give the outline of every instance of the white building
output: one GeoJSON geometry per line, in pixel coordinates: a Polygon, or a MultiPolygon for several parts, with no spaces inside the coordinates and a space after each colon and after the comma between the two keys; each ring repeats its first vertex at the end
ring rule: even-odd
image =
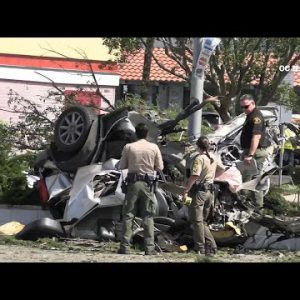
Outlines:
{"type": "Polygon", "coordinates": [[[41,101],[50,91],[59,92],[54,88],[53,83],[67,94],[82,88],[83,91],[76,94],[77,100],[82,103],[93,101],[98,104],[103,110],[108,106],[100,97],[95,94],[95,83],[90,68],[92,68],[101,92],[105,98],[109,100],[112,105],[115,103],[116,87],[118,87],[120,77],[118,73],[118,68],[115,64],[111,64],[101,61],[90,61],[90,65],[84,60],[78,59],[55,58],[7,54],[0,54],[0,120],[7,122],[16,122],[18,119],[18,115],[11,112],[8,102],[11,93],[16,93],[24,98],[42,105],[53,105],[56,103],[49,99],[46,104],[41,101]]]}

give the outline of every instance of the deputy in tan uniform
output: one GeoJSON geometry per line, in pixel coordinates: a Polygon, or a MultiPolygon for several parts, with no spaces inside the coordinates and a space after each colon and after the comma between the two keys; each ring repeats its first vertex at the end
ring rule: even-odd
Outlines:
{"type": "Polygon", "coordinates": [[[164,168],[161,152],[156,144],[148,142],[146,139],[148,133],[148,129],[145,124],[141,123],[135,127],[136,134],[138,141],[126,145],[123,150],[120,162],[120,169],[128,169],[128,174],[127,179],[128,185],[123,208],[123,227],[122,238],[119,250],[118,251],[119,254],[129,254],[130,242],[132,235],[132,222],[138,210],[141,212],[141,216],[143,220],[144,236],[144,241],[145,255],[153,255],[157,254],[155,250],[154,241],[154,232],[153,217],[155,213],[157,205],[157,201],[154,195],[154,186],[156,178],[156,171],[161,170],[164,168]]]}
{"type": "Polygon", "coordinates": [[[213,153],[209,152],[210,147],[208,137],[203,136],[198,139],[196,143],[199,153],[194,160],[191,170],[191,176],[190,176],[185,190],[183,194],[183,200],[188,194],[192,197],[192,201],[189,207],[189,215],[193,228],[194,249],[199,255],[203,254],[210,256],[216,254],[217,246],[215,241],[208,227],[207,220],[209,216],[213,202],[213,183],[216,173],[216,169],[224,171],[226,169],[221,162],[213,153]]]}

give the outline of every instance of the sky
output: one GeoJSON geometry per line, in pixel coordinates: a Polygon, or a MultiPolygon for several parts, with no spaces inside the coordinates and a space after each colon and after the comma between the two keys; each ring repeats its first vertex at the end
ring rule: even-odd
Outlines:
{"type": "Polygon", "coordinates": [[[29,55],[38,56],[59,57],[63,57],[58,54],[54,53],[48,50],[53,50],[71,58],[84,58],[76,51],[84,51],[89,59],[96,60],[104,60],[113,59],[113,56],[108,54],[107,47],[103,46],[101,38],[63,38],[65,37],[57,38],[39,38],[0,38],[0,54],[14,54],[29,55]]]}

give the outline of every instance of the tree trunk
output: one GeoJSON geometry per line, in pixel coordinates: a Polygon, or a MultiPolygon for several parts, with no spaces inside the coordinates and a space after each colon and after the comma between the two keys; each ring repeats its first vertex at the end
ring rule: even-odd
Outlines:
{"type": "Polygon", "coordinates": [[[224,123],[228,122],[231,118],[229,114],[230,100],[231,100],[229,96],[225,97],[224,97],[218,110],[218,112],[221,118],[224,123]]]}
{"type": "Polygon", "coordinates": [[[147,38],[145,43],[146,45],[145,49],[144,62],[142,80],[142,86],[141,95],[142,99],[146,100],[147,101],[150,97],[150,92],[151,94],[150,87],[150,80],[149,82],[150,77],[151,65],[152,56],[152,52],[154,44],[155,38],[150,37],[152,38],[147,38]]]}

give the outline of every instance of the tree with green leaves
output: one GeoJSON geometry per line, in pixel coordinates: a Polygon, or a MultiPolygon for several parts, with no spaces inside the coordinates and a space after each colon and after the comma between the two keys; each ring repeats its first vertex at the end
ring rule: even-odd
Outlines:
{"type": "MultiPolygon", "coordinates": [[[[254,85],[256,86],[258,105],[265,105],[270,101],[286,98],[281,96],[277,90],[288,72],[288,68],[282,70],[279,66],[289,66],[290,68],[298,62],[300,58],[299,52],[300,42],[300,38],[266,38],[262,37],[256,38],[227,38],[223,37],[215,52],[211,57],[206,73],[206,81],[211,83],[215,87],[216,93],[220,98],[220,106],[214,106],[225,122],[231,118],[229,111],[232,105],[232,100],[240,96],[242,90],[254,85]]],[[[164,70],[187,81],[189,84],[192,71],[192,60],[193,56],[192,45],[192,39],[188,38],[155,38],[155,40],[160,42],[165,50],[165,54],[176,62],[176,66],[171,69],[158,60],[152,50],[150,52],[154,61],[164,70]],[[180,73],[179,70],[184,70],[184,74],[180,73]]],[[[139,50],[143,47],[147,49],[148,47],[144,38],[105,38],[104,43],[112,52],[116,53],[118,59],[124,60],[129,54],[139,50]]],[[[286,88],[281,90],[290,93],[286,88]]]]}
{"type": "Polygon", "coordinates": [[[0,203],[13,204],[33,204],[29,202],[34,199],[31,198],[32,192],[27,186],[26,175],[25,177],[24,171],[28,171],[32,165],[35,155],[34,153],[30,152],[24,154],[20,154],[16,153],[14,145],[14,140],[8,126],[0,122],[0,136],[1,140],[0,149],[0,203]]]}
{"type": "Polygon", "coordinates": [[[11,112],[16,113],[19,117],[17,122],[9,125],[8,126],[10,133],[10,137],[15,148],[21,150],[34,150],[32,151],[44,150],[50,143],[53,136],[55,121],[60,114],[65,101],[65,97],[52,91],[51,91],[44,97],[40,97],[40,103],[25,98],[13,90],[10,90],[8,104],[11,112]]]}

